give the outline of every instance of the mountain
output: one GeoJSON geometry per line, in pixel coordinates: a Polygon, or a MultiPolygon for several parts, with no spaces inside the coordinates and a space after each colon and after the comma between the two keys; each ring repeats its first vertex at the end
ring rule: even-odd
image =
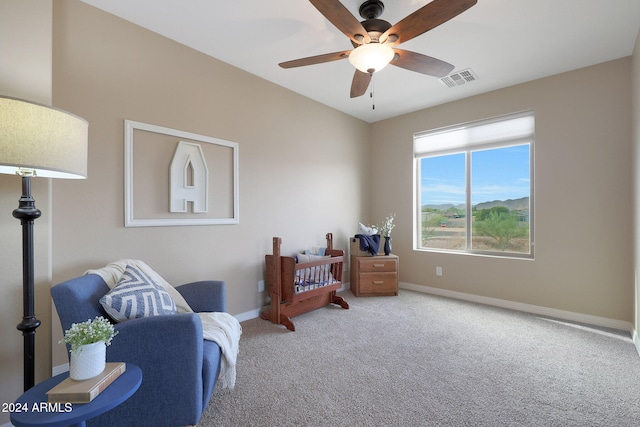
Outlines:
{"type": "MultiPolygon", "coordinates": [[[[478,210],[487,209],[497,206],[504,206],[511,210],[529,210],[529,196],[517,199],[497,200],[479,203],[474,207],[478,210]]],[[[441,204],[439,205],[431,204],[429,205],[423,205],[422,209],[428,208],[443,211],[453,208],[464,210],[464,204],[460,204],[456,205],[452,204],[441,204]]]]}
{"type": "Polygon", "coordinates": [[[506,207],[510,210],[529,210],[529,197],[524,197],[517,199],[510,199],[502,201],[498,200],[487,202],[479,203],[474,207],[478,210],[487,209],[497,206],[502,206],[506,207]]]}

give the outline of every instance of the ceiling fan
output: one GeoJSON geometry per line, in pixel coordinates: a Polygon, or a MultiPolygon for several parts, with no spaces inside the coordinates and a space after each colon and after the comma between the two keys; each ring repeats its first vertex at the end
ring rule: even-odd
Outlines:
{"type": "Polygon", "coordinates": [[[350,39],[354,49],[341,51],[284,62],[278,65],[283,68],[291,68],[328,62],[348,58],[356,69],[352,82],[350,93],[351,98],[363,95],[370,84],[373,74],[390,64],[409,70],[436,77],[444,77],[454,69],[453,65],[435,58],[418,53],[400,49],[395,47],[444,23],[476,4],[478,0],[434,0],[406,17],[394,25],[378,18],[384,9],[384,4],[379,0],[367,0],[359,7],[359,14],[365,21],[359,22],[339,0],[309,0],[313,5],[336,27],[350,39]]]}

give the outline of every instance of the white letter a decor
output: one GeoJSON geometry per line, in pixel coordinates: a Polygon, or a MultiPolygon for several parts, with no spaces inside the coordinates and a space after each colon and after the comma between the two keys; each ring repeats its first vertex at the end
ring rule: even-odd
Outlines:
{"type": "Polygon", "coordinates": [[[197,144],[180,141],[177,147],[170,166],[170,212],[187,212],[188,202],[192,202],[193,209],[193,213],[204,213],[208,212],[208,170],[205,159],[200,146],[197,144]]]}

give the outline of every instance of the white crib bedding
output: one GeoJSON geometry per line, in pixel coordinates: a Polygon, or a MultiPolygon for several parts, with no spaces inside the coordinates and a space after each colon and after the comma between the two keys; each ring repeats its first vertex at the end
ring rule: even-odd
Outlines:
{"type": "MultiPolygon", "coordinates": [[[[294,281],[294,292],[299,293],[304,292],[333,284],[339,282],[334,277],[332,273],[332,264],[328,264],[324,265],[314,266],[307,268],[296,269],[294,281]]],[[[296,259],[298,264],[303,264],[308,262],[312,262],[325,259],[330,259],[332,256],[327,256],[303,254],[297,254],[296,259]]]]}

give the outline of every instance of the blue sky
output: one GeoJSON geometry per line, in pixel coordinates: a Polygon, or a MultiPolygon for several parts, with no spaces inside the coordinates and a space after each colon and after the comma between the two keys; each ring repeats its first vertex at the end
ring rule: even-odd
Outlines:
{"type": "MultiPolygon", "coordinates": [[[[519,146],[477,151],[472,154],[472,205],[484,202],[498,200],[516,199],[529,196],[530,186],[529,159],[529,145],[519,146]]],[[[465,155],[462,153],[436,157],[423,158],[421,166],[422,204],[465,204],[465,155]]]]}

